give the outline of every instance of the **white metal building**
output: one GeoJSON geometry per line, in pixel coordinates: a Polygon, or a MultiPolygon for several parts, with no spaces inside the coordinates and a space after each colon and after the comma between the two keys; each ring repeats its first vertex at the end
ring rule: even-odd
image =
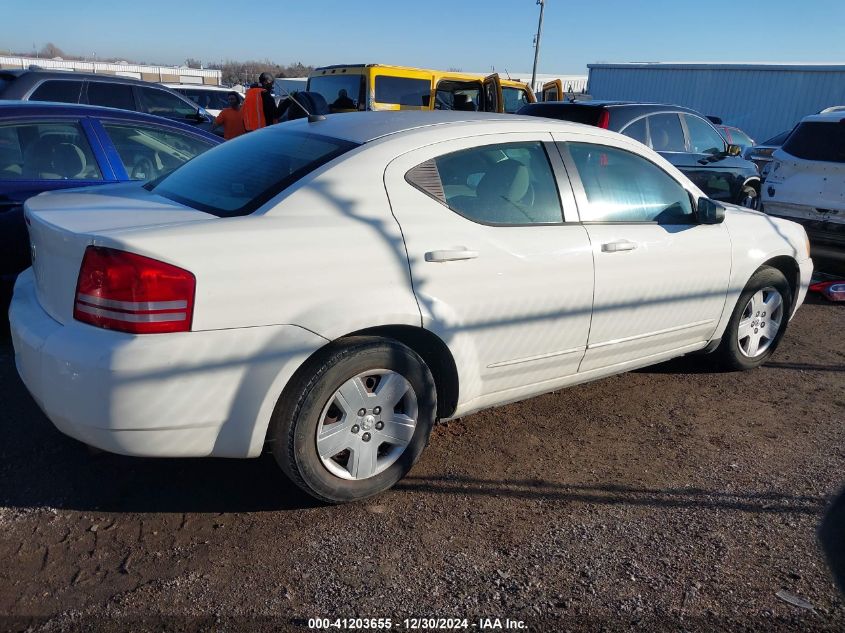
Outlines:
{"type": "Polygon", "coordinates": [[[74,72],[89,72],[125,76],[155,82],[186,83],[212,85],[221,85],[221,70],[198,69],[183,67],[151,66],[126,63],[110,63],[12,56],[0,56],[0,69],[26,69],[33,65],[44,69],[74,72]]]}
{"type": "Polygon", "coordinates": [[[613,99],[676,104],[692,108],[704,114],[722,117],[725,124],[736,125],[760,142],[791,128],[803,117],[833,105],[845,105],[845,63],[817,64],[729,63],[655,63],[589,64],[588,91],[594,99],[613,99]]]}

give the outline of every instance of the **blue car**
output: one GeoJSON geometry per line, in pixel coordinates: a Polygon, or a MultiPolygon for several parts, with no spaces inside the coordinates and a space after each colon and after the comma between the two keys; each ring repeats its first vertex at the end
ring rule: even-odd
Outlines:
{"type": "Polygon", "coordinates": [[[0,310],[5,314],[16,275],[30,265],[29,242],[21,205],[28,198],[44,191],[131,181],[145,181],[157,178],[222,142],[220,137],[196,128],[153,115],[102,107],[38,102],[0,101],[0,310]]]}

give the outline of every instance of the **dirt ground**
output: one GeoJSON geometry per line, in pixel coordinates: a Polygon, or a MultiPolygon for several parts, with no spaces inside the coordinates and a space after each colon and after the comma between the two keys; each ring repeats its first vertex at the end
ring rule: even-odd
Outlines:
{"type": "Polygon", "coordinates": [[[474,415],[438,427],[418,466],[395,489],[363,503],[338,507],[317,506],[286,481],[269,456],[254,460],[155,460],[91,454],[86,447],[58,433],[39,411],[16,376],[9,340],[0,341],[0,629],[43,631],[86,630],[307,630],[309,618],[391,618],[393,630],[413,629],[412,617],[468,618],[466,630],[484,630],[482,618],[522,621],[527,631],[789,631],[845,631],[845,610],[820,553],[815,532],[829,502],[845,483],[845,306],[814,300],[800,310],[772,361],[762,369],[742,374],[717,372],[700,357],[691,357],[474,415]],[[775,596],[782,589],[808,602],[813,608],[798,608],[775,596]]]}

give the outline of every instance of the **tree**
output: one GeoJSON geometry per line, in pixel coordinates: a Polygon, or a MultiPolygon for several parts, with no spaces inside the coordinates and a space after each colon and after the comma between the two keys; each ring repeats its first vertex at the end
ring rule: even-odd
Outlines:
{"type": "Polygon", "coordinates": [[[194,68],[197,69],[202,68],[202,64],[200,60],[192,58],[187,58],[185,61],[185,65],[190,68],[194,68]]]}
{"type": "Polygon", "coordinates": [[[44,58],[65,57],[65,53],[61,49],[51,42],[49,42],[41,48],[39,52],[39,56],[44,58]]]}

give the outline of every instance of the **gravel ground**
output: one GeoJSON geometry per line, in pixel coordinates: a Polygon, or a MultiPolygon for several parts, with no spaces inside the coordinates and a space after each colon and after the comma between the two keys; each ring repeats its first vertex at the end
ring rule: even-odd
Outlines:
{"type": "Polygon", "coordinates": [[[826,506],[845,482],[845,306],[815,300],[800,310],[776,355],[765,368],[742,374],[717,373],[700,357],[691,357],[474,415],[439,426],[418,466],[393,490],[358,505],[318,507],[284,479],[269,456],[254,460],[149,460],[98,454],[59,434],[41,414],[16,377],[9,340],[0,345],[0,626],[13,630],[307,630],[309,617],[392,618],[394,629],[405,629],[404,618],[424,616],[467,618],[469,630],[481,630],[479,617],[521,619],[529,631],[643,630],[690,631],[845,631],[845,610],[820,553],[815,533],[826,506]],[[799,608],[775,596],[781,589],[810,603],[799,608]]]}

